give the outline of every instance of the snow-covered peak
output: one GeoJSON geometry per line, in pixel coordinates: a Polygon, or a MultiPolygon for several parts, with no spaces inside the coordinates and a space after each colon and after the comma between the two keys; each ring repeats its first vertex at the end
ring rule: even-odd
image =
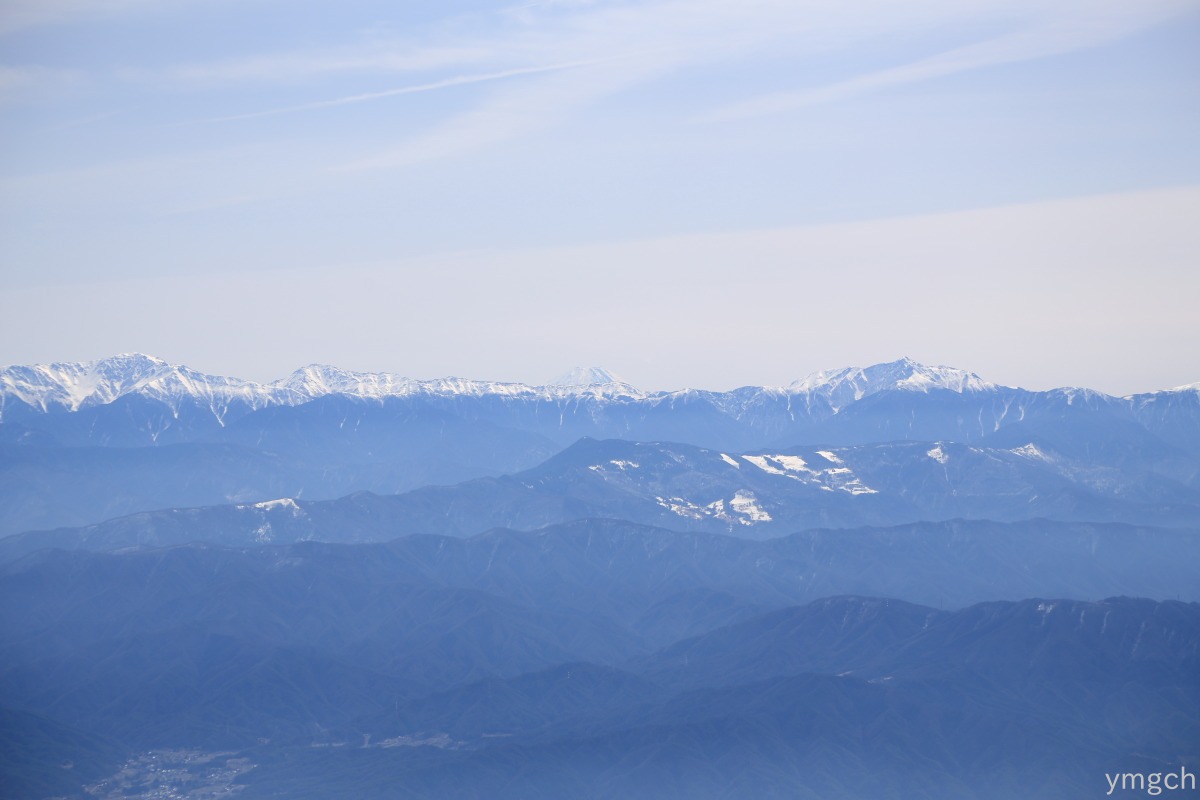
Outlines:
{"type": "Polygon", "coordinates": [[[127,379],[160,371],[171,366],[165,361],[156,357],[139,353],[122,353],[111,357],[89,363],[97,373],[113,379],[127,379]]]}
{"type": "Polygon", "coordinates": [[[555,395],[570,394],[583,394],[610,397],[643,397],[642,393],[614,373],[599,367],[575,367],[542,388],[555,395]]]}
{"type": "Polygon", "coordinates": [[[355,372],[320,364],[309,365],[276,382],[264,383],[209,375],[142,354],[124,354],[96,361],[0,368],[0,419],[6,402],[18,401],[45,412],[57,409],[71,411],[109,403],[130,393],[161,401],[177,411],[184,400],[199,401],[209,407],[221,423],[234,402],[254,410],[272,405],[296,405],[331,394],[370,399],[416,395],[527,398],[593,397],[598,398],[641,398],[645,396],[604,370],[575,371],[579,379],[542,387],[513,383],[466,380],[452,377],[429,380],[417,380],[388,373],[355,372]]]}
{"type": "Polygon", "coordinates": [[[17,399],[43,411],[58,407],[73,411],[89,406],[105,404],[132,393],[167,401],[186,395],[211,400],[227,401],[232,394],[243,397],[256,406],[261,394],[252,382],[206,375],[143,354],[127,353],[96,361],[8,367],[0,370],[0,396],[17,399]]]}
{"type": "Polygon", "coordinates": [[[925,392],[936,389],[948,390],[960,393],[994,389],[995,385],[980,378],[975,374],[951,367],[923,365],[906,357],[896,361],[873,365],[865,368],[853,367],[817,372],[792,383],[789,388],[793,393],[823,396],[835,410],[857,400],[881,391],[894,390],[925,392]]]}
{"type": "Polygon", "coordinates": [[[623,384],[627,383],[614,374],[602,368],[596,367],[576,367],[547,384],[548,386],[571,387],[586,387],[596,385],[602,385],[618,383],[623,384]]]}
{"type": "Polygon", "coordinates": [[[327,365],[313,364],[297,370],[286,378],[267,385],[272,388],[288,390],[306,399],[311,399],[332,394],[343,394],[361,397],[377,398],[411,393],[417,389],[417,381],[388,373],[366,373],[349,371],[327,365]]]}
{"type": "MultiPolygon", "coordinates": [[[[923,365],[907,358],[863,368],[852,367],[815,373],[784,388],[745,387],[729,392],[641,392],[602,368],[577,368],[545,386],[448,378],[417,380],[389,373],[354,372],[327,365],[311,364],[280,380],[266,383],[209,375],[142,354],[130,353],[95,361],[0,368],[0,420],[6,407],[21,403],[44,412],[55,410],[75,411],[133,395],[161,401],[178,413],[184,402],[205,404],[223,425],[228,413],[281,405],[298,405],[323,396],[337,395],[376,400],[417,395],[432,397],[483,397],[553,401],[587,398],[596,402],[632,402],[673,403],[697,397],[736,419],[761,407],[772,409],[785,402],[790,412],[796,403],[812,412],[838,411],[860,399],[888,389],[923,393],[943,389],[960,393],[981,392],[999,388],[969,372],[948,367],[923,365]]],[[[1086,389],[1061,389],[1041,394],[1074,406],[1123,402],[1086,389]]],[[[1200,383],[1168,391],[1200,394],[1200,383]]],[[[1152,395],[1139,395],[1124,402],[1147,402],[1152,395]]]]}

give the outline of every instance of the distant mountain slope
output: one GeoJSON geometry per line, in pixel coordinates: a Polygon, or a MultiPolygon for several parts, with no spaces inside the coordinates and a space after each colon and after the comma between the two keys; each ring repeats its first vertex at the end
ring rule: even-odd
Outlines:
{"type": "MultiPolygon", "coordinates": [[[[1094,603],[1048,600],[982,604],[952,613],[880,599],[836,598],[750,620],[673,647],[663,654],[687,665],[696,687],[680,692],[679,675],[647,673],[664,691],[651,703],[623,689],[564,720],[551,712],[531,721],[507,710],[517,685],[539,687],[520,707],[531,711],[559,692],[576,669],[592,691],[589,671],[576,667],[505,682],[481,698],[479,685],[439,699],[434,716],[394,718],[403,725],[438,724],[469,703],[472,717],[514,720],[516,745],[500,748],[483,739],[479,753],[447,753],[437,763],[393,763],[392,773],[423,793],[469,791],[514,770],[522,777],[503,783],[508,796],[558,792],[575,796],[741,797],[975,798],[1092,796],[1106,769],[1160,770],[1200,735],[1197,641],[1200,610],[1195,604],[1155,603],[1120,597],[1094,603]],[[875,665],[872,678],[843,671],[863,662],[875,665]],[[790,665],[771,657],[783,648],[794,656],[790,665]],[[781,621],[803,621],[782,633],[781,621]]],[[[273,771],[256,776],[265,781],[280,777],[273,771]]],[[[369,786],[374,769],[366,768],[362,779],[369,786]]]]}
{"type": "Polygon", "coordinates": [[[83,616],[71,624],[76,636],[103,636],[107,620],[150,607],[165,606],[160,622],[168,628],[186,608],[202,609],[215,620],[237,626],[242,613],[257,626],[249,631],[261,639],[300,629],[296,608],[324,621],[313,630],[352,637],[354,625],[335,622],[345,610],[345,599],[383,582],[415,609],[424,601],[417,587],[434,586],[592,618],[656,647],[688,634],[693,626],[712,628],[753,613],[834,595],[881,595],[938,607],[954,607],[987,599],[1044,596],[1095,598],[1119,594],[1200,599],[1192,568],[1200,552],[1200,534],[1116,525],[969,522],[923,523],[892,528],[812,531],[762,542],[702,533],[679,533],[611,519],[568,523],[529,533],[499,530],[467,539],[416,535],[381,544],[337,545],[314,542],[236,549],[200,545],[109,554],[45,550],[0,567],[4,627],[11,635],[30,636],[43,624],[66,625],[65,608],[83,616]],[[315,607],[306,590],[330,582],[340,587],[336,604],[315,607]],[[279,606],[270,616],[260,612],[262,603],[279,606]],[[273,584],[293,587],[274,594],[273,584]]]}
{"type": "MultiPolygon", "coordinates": [[[[1170,534],[1179,569],[1134,560],[1167,557],[1152,533],[1075,527],[1060,533],[960,526],[942,531],[826,532],[767,542],[661,531],[610,522],[572,525],[538,534],[497,532],[469,540],[417,536],[384,545],[299,545],[232,550],[200,546],[115,554],[44,552],[0,569],[0,698],[23,727],[40,718],[51,732],[70,723],[82,756],[170,747],[235,749],[259,767],[244,777],[248,797],[459,796],[973,798],[1086,796],[1105,770],[1158,769],[1188,755],[1200,732],[1200,604],[1125,598],[1077,601],[1055,594],[948,610],[862,596],[831,597],[797,607],[793,598],[859,582],[890,588],[907,579],[915,591],[999,595],[998,575],[1015,591],[1062,576],[1079,586],[1104,584],[1121,565],[1170,591],[1195,562],[1196,538],[1170,534]],[[680,642],[664,627],[645,637],[637,632],[656,606],[696,589],[734,597],[742,612],[680,642]]],[[[24,780],[42,768],[23,756],[2,766],[24,780]]]]}
{"type": "Polygon", "coordinates": [[[163,796],[193,788],[188,764],[230,764],[240,797],[761,798],[985,800],[1103,796],[1105,772],[1200,768],[1200,385],[1118,399],[1077,387],[1038,392],[995,385],[967,371],[901,361],[818,373],[784,387],[644,393],[603,369],[578,367],[545,387],[449,379],[426,381],[312,365],[270,384],[215,377],[145,356],[127,355],[93,363],[0,368],[0,535],[0,610],[0,795],[81,797],[83,781],[152,771],[163,796]]]}
{"type": "MultiPolygon", "coordinates": [[[[1178,484],[1200,489],[1200,390],[1190,387],[1118,399],[1080,388],[1033,392],[991,384],[966,371],[901,361],[818,373],[781,388],[747,387],[730,391],[641,392],[601,369],[581,368],[546,386],[444,379],[425,381],[311,365],[269,385],[211,376],[145,356],[127,355],[95,362],[0,368],[0,534],[95,523],[126,513],[228,502],[256,503],[281,497],[327,499],[361,491],[386,494],[527,470],[580,438],[678,442],[727,453],[790,454],[789,448],[823,449],[897,442],[949,443],[1013,451],[1029,444],[1068,463],[1077,484],[1081,466],[1092,471],[1082,484],[1115,486],[1109,494],[1160,492],[1156,505],[1170,507],[1178,501],[1178,484]],[[130,450],[193,445],[196,458],[157,457],[130,450]]],[[[836,511],[816,510],[813,524],[840,524],[836,511]]],[[[1032,514],[1058,514],[1053,505],[1074,502],[1063,498],[1032,514]]],[[[901,519],[856,516],[853,524],[901,519]]],[[[1168,522],[1170,510],[1138,522],[1168,522]]],[[[731,495],[720,498],[728,515],[731,495]]],[[[1108,518],[1130,519],[1117,509],[1108,518]]]]}
{"type": "Polygon", "coordinates": [[[125,755],[124,749],[110,740],[81,732],[73,726],[54,721],[40,715],[0,707],[0,787],[7,798],[82,797],[81,786],[112,774],[114,765],[120,764],[125,755]]]}
{"type": "MultiPolygon", "coordinates": [[[[1005,449],[941,442],[912,442],[841,447],[797,447],[738,454],[678,444],[582,440],[537,467],[505,477],[478,479],[450,486],[427,487],[391,497],[360,493],[334,500],[312,501],[289,499],[141,513],[84,527],[31,532],[0,539],[0,560],[47,546],[107,550],[139,544],[166,545],[203,541],[237,546],[313,539],[334,542],[383,541],[414,532],[469,536],[498,526],[526,530],[576,519],[605,517],[684,530],[723,532],[756,539],[824,526],[853,527],[963,518],[1005,521],[1040,518],[1074,521],[1149,523],[1172,526],[1200,525],[1200,487],[1187,483],[1196,462],[1167,449],[1140,454],[1115,448],[1115,453],[1064,455],[1031,442],[1005,449]]],[[[11,490],[34,498],[37,494],[17,485],[11,490]]],[[[201,486],[221,485],[214,477],[197,482],[201,486]]],[[[135,457],[125,454],[129,462],[161,460],[135,457]]]]}
{"type": "Polygon", "coordinates": [[[1195,682],[1200,672],[1200,631],[1196,604],[1118,598],[1091,602],[1038,599],[977,604],[961,611],[941,611],[893,600],[836,597],[755,617],[677,643],[638,664],[637,670],[665,684],[690,687],[762,680],[778,676],[810,672],[853,675],[867,679],[944,680],[951,676],[974,680],[1057,681],[1086,685],[1137,682],[1195,682]]]}
{"type": "Polygon", "coordinates": [[[413,763],[392,766],[418,785],[471,786],[502,765],[533,772],[516,796],[547,784],[573,795],[585,788],[562,789],[554,780],[592,780],[636,793],[644,790],[617,765],[637,761],[663,796],[734,797],[754,786],[769,796],[932,797],[1006,797],[1013,793],[1044,798],[1086,796],[1104,762],[1153,768],[1154,758],[1172,759],[1200,733],[1200,654],[1200,605],[1121,598],[1086,603],[1052,598],[980,604],[948,612],[878,598],[836,597],[767,614],[676,644],[619,672],[576,663],[518,678],[467,685],[361,721],[378,735],[441,731],[479,753],[445,753],[443,766],[413,763]],[[734,760],[739,770],[709,769],[709,757],[734,760]],[[696,785],[687,776],[695,770],[706,777],[696,785]]]}
{"type": "MultiPolygon", "coordinates": [[[[426,420],[426,424],[400,430],[375,431],[365,424],[357,434],[359,446],[322,440],[316,432],[293,428],[249,444],[186,443],[148,447],[70,447],[0,443],[0,536],[41,528],[92,524],[110,518],[156,509],[256,502],[283,497],[332,499],[363,490],[390,495],[428,485],[451,484],[486,475],[498,475],[533,466],[554,453],[557,447],[536,435],[450,418],[426,420]]],[[[320,412],[316,402],[305,408],[307,412],[320,412]]],[[[332,397],[331,402],[351,402],[332,397]]]]}

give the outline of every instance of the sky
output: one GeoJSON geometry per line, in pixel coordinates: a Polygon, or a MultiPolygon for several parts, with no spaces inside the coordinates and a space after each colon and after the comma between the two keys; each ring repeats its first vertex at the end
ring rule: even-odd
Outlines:
{"type": "Polygon", "coordinates": [[[815,370],[909,358],[970,369],[996,382],[1036,389],[1080,384],[1118,395],[1200,382],[1200,0],[958,1],[694,0],[386,3],[369,0],[3,0],[0,4],[0,364],[85,360],[138,350],[209,372],[268,381],[312,362],[426,378],[448,375],[541,383],[577,365],[602,365],[645,389],[783,384],[815,370]]]}

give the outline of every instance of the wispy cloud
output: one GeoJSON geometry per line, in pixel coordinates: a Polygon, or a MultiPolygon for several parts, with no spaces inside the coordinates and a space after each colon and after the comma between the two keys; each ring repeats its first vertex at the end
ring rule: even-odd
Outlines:
{"type": "Polygon", "coordinates": [[[405,40],[387,43],[373,42],[318,51],[270,53],[205,63],[188,63],[157,70],[124,70],[124,77],[145,82],[169,82],[218,89],[225,84],[270,83],[296,84],[322,77],[359,73],[372,74],[429,72],[440,69],[454,69],[496,61],[495,48],[477,44],[416,45],[405,40]]]}
{"type": "Polygon", "coordinates": [[[521,76],[566,70],[598,63],[600,60],[591,60],[511,69],[484,73],[461,75],[430,82],[380,91],[356,94],[325,100],[247,113],[202,119],[192,122],[220,122],[252,119],[299,112],[311,111],[405,95],[435,91],[465,85],[497,81],[521,76]]]}
{"type": "Polygon", "coordinates": [[[797,84],[805,80],[804,59],[833,50],[866,47],[880,37],[992,27],[1013,31],[990,40],[963,45],[898,67],[811,88],[769,93],[700,115],[709,120],[762,115],[992,65],[1035,59],[1095,46],[1163,21],[1189,6],[1182,0],[1151,0],[1135,5],[1113,0],[1048,5],[1020,0],[963,3],[928,0],[899,8],[888,2],[798,4],[781,0],[694,0],[687,2],[666,1],[634,5],[625,3],[539,3],[517,8],[525,24],[511,39],[495,45],[505,53],[538,53],[542,57],[599,59],[602,54],[629,53],[621,62],[574,72],[568,76],[545,76],[493,92],[474,107],[384,151],[354,161],[350,169],[391,168],[447,157],[531,133],[610,95],[694,67],[712,68],[765,56],[793,65],[797,84]]]}
{"type": "Polygon", "coordinates": [[[732,104],[703,116],[705,121],[722,121],[781,113],[825,102],[835,101],[870,92],[988,67],[1054,56],[1099,45],[1161,21],[1169,16],[1172,9],[1168,7],[1144,7],[1141,13],[1107,13],[1053,20],[1010,34],[957,48],[898,67],[877,71],[846,80],[795,91],[773,92],[732,104]]]}
{"type": "MultiPolygon", "coordinates": [[[[88,74],[95,83],[116,78],[169,90],[205,89],[203,117],[177,124],[228,122],[310,112],[478,84],[483,91],[459,93],[431,109],[425,127],[388,140],[385,125],[346,144],[292,129],[286,132],[308,156],[295,169],[323,175],[390,169],[456,157],[537,134],[571,118],[581,118],[607,98],[683,74],[735,75],[708,94],[694,91],[678,97],[667,88],[655,96],[681,119],[731,119],[760,116],[995,65],[1041,58],[1106,43],[1193,7],[1195,0],[1069,0],[1048,4],[1041,0],[914,0],[901,6],[889,0],[643,0],[550,0],[509,7],[476,17],[416,25],[397,38],[374,30],[357,44],[183,63],[88,74]],[[811,85],[814,64],[853,61],[853,54],[877,53],[880,43],[900,41],[909,52],[930,41],[960,43],[891,68],[811,85]],[[273,85],[286,85],[291,103],[281,103],[270,91],[273,85]],[[1003,32],[983,42],[966,39],[982,31],[1003,32]],[[262,106],[246,108],[247,98],[257,98],[262,106]]],[[[163,10],[148,0],[8,0],[8,13],[27,20],[163,10]]],[[[35,68],[11,67],[0,72],[0,94],[33,78],[35,68]]],[[[196,0],[162,0],[170,8],[196,0]]]]}
{"type": "Polygon", "coordinates": [[[391,169],[448,158],[512,139],[528,135],[554,124],[601,97],[618,92],[645,79],[653,71],[665,72],[671,62],[661,54],[632,54],[580,63],[567,73],[548,76],[538,81],[518,85],[493,93],[476,106],[396,145],[337,167],[336,172],[391,169]]]}

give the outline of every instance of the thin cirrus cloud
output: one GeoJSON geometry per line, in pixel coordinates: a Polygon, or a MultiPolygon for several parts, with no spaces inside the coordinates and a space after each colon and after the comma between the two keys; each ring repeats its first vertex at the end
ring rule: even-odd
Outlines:
{"type": "MultiPolygon", "coordinates": [[[[346,91],[335,97],[178,122],[228,122],[327,109],[383,99],[489,83],[520,84],[475,98],[475,105],[433,122],[428,130],[343,166],[353,169],[399,166],[446,156],[544,128],[612,94],[691,67],[711,67],[760,57],[783,58],[799,84],[805,81],[805,56],[868,43],[879,37],[996,25],[1019,30],[984,42],[968,44],[897,67],[813,88],[770,93],[731,102],[692,116],[707,122],[763,115],[992,65],[1034,59],[1100,44],[1166,18],[1189,6],[1180,0],[1149,0],[1135,5],[1108,0],[1052,5],[1014,0],[964,4],[927,0],[899,9],[887,2],[797,4],[780,0],[664,0],[641,3],[569,1],[508,7],[451,25],[417,26],[401,41],[369,40],[357,46],[302,52],[283,52],[202,63],[122,68],[115,75],[129,81],[213,88],[275,83],[300,85],[320,77],[412,74],[409,85],[374,91],[346,91]],[[478,130],[479,125],[495,125],[492,131],[478,130]]],[[[48,0],[45,6],[19,0],[11,13],[25,18],[129,12],[147,5],[143,0],[48,0]]],[[[174,0],[170,6],[184,6],[188,0],[174,0]]]]}
{"type": "Polygon", "coordinates": [[[195,122],[222,122],[251,119],[316,110],[383,99],[393,97],[434,91],[459,86],[503,80],[528,75],[566,70],[598,63],[602,60],[590,60],[519,68],[482,73],[461,75],[430,82],[374,92],[361,93],[325,100],[241,114],[203,119],[195,122]]]}
{"type": "MultiPolygon", "coordinates": [[[[341,168],[350,170],[395,168],[453,156],[541,130],[607,96],[692,67],[710,67],[772,51],[796,59],[837,46],[863,45],[890,28],[930,31],[948,23],[984,22],[1014,24],[1004,13],[1018,17],[1017,30],[985,41],[967,44],[903,65],[810,89],[769,93],[695,115],[704,122],[759,116],[991,66],[1038,59],[1098,46],[1167,20],[1189,7],[1175,0],[1159,0],[1131,6],[1104,0],[1089,5],[1088,11],[1018,4],[974,4],[964,12],[939,3],[925,3],[905,19],[881,5],[875,17],[861,21],[845,7],[817,4],[799,13],[794,5],[765,1],[742,8],[719,0],[694,5],[688,13],[676,3],[661,3],[635,9],[622,5],[569,15],[570,25],[549,25],[527,34],[519,45],[509,41],[499,46],[502,52],[539,52],[545,56],[584,55],[597,61],[594,68],[573,70],[569,75],[537,76],[541,70],[528,70],[529,80],[492,92],[476,105],[386,149],[357,159],[341,168]]],[[[803,68],[797,68],[796,79],[803,81],[803,68]]]]}
{"type": "MultiPolygon", "coordinates": [[[[920,0],[902,9],[877,0],[848,4],[828,2],[797,4],[788,0],[663,0],[638,4],[619,2],[539,2],[485,16],[489,22],[415,27],[404,41],[365,41],[362,46],[256,56],[118,72],[116,76],[143,81],[155,73],[172,85],[217,87],[272,82],[299,84],[320,76],[344,76],[341,94],[296,103],[207,116],[177,123],[226,122],[325,110],[408,95],[441,92],[464,86],[495,84],[493,90],[453,99],[427,127],[326,169],[330,173],[393,168],[453,157],[550,128],[567,117],[586,115],[588,108],[607,97],[694,68],[720,68],[765,57],[785,65],[762,77],[777,82],[782,69],[794,84],[805,82],[805,58],[826,52],[870,45],[882,36],[918,35],[985,28],[1017,30],[986,41],[967,44],[899,66],[812,88],[711,101],[716,110],[693,109],[683,115],[704,121],[758,116],[998,64],[1035,59],[1101,44],[1162,21],[1190,6],[1181,0],[1149,0],[1136,4],[1108,0],[1054,5],[1014,0],[962,4],[937,0],[920,0]],[[402,73],[413,76],[409,85],[375,91],[354,91],[348,81],[358,76],[402,73]]],[[[148,5],[142,0],[48,0],[44,6],[21,0],[9,5],[17,17],[54,17],[136,11],[148,5]]],[[[9,68],[0,82],[0,95],[42,74],[22,68],[9,68]]],[[[165,8],[184,7],[188,0],[172,0],[165,8]]]]}
{"type": "Polygon", "coordinates": [[[825,102],[830,102],[865,93],[982,68],[1048,57],[1097,46],[1166,20],[1175,10],[1173,2],[1156,7],[1144,6],[1139,13],[1118,13],[1086,18],[1063,19],[981,42],[960,47],[904,65],[809,89],[770,93],[726,106],[704,116],[704,121],[726,121],[785,112],[825,102]]]}
{"type": "Polygon", "coordinates": [[[456,68],[493,60],[496,55],[492,48],[476,45],[457,45],[418,47],[399,42],[389,45],[370,45],[315,52],[279,53],[224,60],[210,63],[190,63],[163,70],[127,70],[122,73],[125,77],[145,82],[160,81],[203,87],[219,87],[224,84],[269,83],[295,83],[314,78],[339,74],[417,72],[448,68],[456,68]]]}
{"type": "Polygon", "coordinates": [[[391,148],[364,156],[334,168],[333,172],[357,172],[367,170],[398,168],[448,158],[542,130],[601,97],[612,94],[646,79],[651,70],[666,71],[669,61],[654,54],[630,54],[622,56],[577,63],[572,70],[563,70],[542,80],[519,85],[505,91],[494,93],[476,107],[455,116],[391,148]]]}

